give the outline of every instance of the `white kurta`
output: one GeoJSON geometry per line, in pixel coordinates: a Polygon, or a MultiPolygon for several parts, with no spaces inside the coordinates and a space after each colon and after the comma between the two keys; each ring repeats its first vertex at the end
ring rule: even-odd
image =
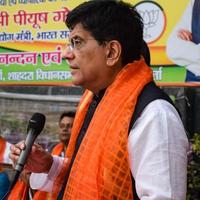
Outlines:
{"type": "MultiPolygon", "coordinates": [[[[147,106],[130,131],[128,141],[128,148],[131,172],[135,180],[137,194],[141,200],[184,200],[186,194],[187,160],[188,142],[186,134],[178,113],[171,104],[164,100],[155,100],[147,106]]],[[[50,174],[32,174],[30,180],[31,188],[40,190],[51,191],[53,183],[61,168],[63,163],[63,158],[54,157],[54,161],[49,173],[50,174]]]]}

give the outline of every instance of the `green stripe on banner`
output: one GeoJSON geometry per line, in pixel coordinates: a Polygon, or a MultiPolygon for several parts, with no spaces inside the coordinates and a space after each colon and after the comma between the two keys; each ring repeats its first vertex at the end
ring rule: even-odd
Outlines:
{"type": "Polygon", "coordinates": [[[154,79],[157,82],[181,82],[179,83],[185,82],[186,73],[186,69],[185,67],[175,66],[177,65],[173,65],[171,66],[152,66],[153,73],[154,79]]]}

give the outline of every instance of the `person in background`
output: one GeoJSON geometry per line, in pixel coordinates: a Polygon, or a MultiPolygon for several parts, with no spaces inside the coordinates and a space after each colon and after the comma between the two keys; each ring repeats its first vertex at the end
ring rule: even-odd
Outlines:
{"type": "Polygon", "coordinates": [[[9,159],[10,145],[12,145],[8,142],[0,135],[0,199],[2,199],[4,195],[5,195],[8,190],[10,183],[9,177],[8,176],[2,165],[11,163],[13,162],[9,159]]]}
{"type": "MultiPolygon", "coordinates": [[[[70,138],[71,132],[72,127],[75,115],[75,112],[71,111],[67,111],[62,113],[59,119],[59,126],[58,133],[60,142],[53,148],[51,154],[54,155],[62,157],[65,157],[65,155],[68,143],[70,138]]],[[[34,195],[33,200],[47,200],[52,199],[51,195],[53,194],[43,191],[38,191],[34,193],[34,195]]]]}
{"type": "MultiPolygon", "coordinates": [[[[9,196],[8,200],[14,200],[18,199],[23,200],[28,200],[28,188],[29,182],[28,184],[27,172],[26,174],[25,172],[21,174],[20,178],[13,189],[10,196],[9,196]]],[[[9,158],[9,155],[11,143],[7,142],[4,138],[0,136],[0,163],[5,164],[12,164],[12,162],[9,158]]],[[[10,182],[9,178],[7,174],[4,169],[0,167],[0,199],[2,199],[7,192],[9,188],[10,184],[10,182]]]]}
{"type": "Polygon", "coordinates": [[[169,58],[176,64],[181,66],[185,66],[187,70],[186,75],[186,82],[199,82],[200,80],[200,43],[200,7],[200,1],[198,0],[190,0],[190,1],[178,24],[177,24],[172,32],[168,38],[166,51],[169,58]]]}
{"type": "MultiPolygon", "coordinates": [[[[190,0],[187,7],[182,16],[180,20],[173,30],[168,39],[166,51],[168,56],[175,64],[186,67],[186,75],[185,82],[194,82],[198,83],[200,80],[200,21],[200,0],[190,0]]],[[[189,133],[189,137],[192,138],[194,133],[200,133],[200,127],[199,123],[200,117],[199,113],[200,111],[200,87],[188,87],[184,89],[184,94],[186,101],[188,106],[186,110],[187,110],[186,117],[187,121],[186,123],[187,127],[186,127],[189,133]]]]}
{"type": "Polygon", "coordinates": [[[75,115],[75,112],[71,111],[67,111],[62,113],[59,119],[59,125],[58,132],[59,140],[60,142],[54,146],[52,150],[51,151],[52,155],[57,155],[63,157],[65,157],[66,150],[68,145],[71,133],[71,131],[75,115]]]}
{"type": "MultiPolygon", "coordinates": [[[[30,183],[32,188],[49,191],[54,195],[54,199],[73,200],[95,200],[102,199],[106,200],[121,199],[130,200],[134,199],[169,200],[185,200],[186,192],[187,158],[188,140],[181,119],[174,106],[166,99],[157,99],[150,102],[138,117],[135,123],[131,123],[141,93],[151,85],[158,91],[162,92],[153,82],[153,76],[151,68],[147,65],[141,55],[143,42],[143,21],[133,6],[122,1],[106,0],[93,0],[82,3],[67,14],[66,25],[70,30],[69,41],[63,53],[71,69],[73,83],[86,89],[77,109],[72,131],[65,158],[53,156],[46,152],[36,144],[32,147],[32,151],[25,167],[33,172],[30,178],[30,183]]],[[[20,153],[25,147],[25,143],[21,142],[11,146],[10,158],[16,163],[20,153]]]]}

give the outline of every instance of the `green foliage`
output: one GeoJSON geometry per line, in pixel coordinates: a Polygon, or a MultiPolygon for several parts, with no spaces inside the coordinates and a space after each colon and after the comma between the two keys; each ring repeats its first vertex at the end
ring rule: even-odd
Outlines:
{"type": "Polygon", "coordinates": [[[193,140],[192,148],[195,154],[200,155],[200,134],[195,134],[193,140]]]}
{"type": "Polygon", "coordinates": [[[200,198],[200,134],[194,134],[194,136],[192,140],[191,139],[192,148],[192,152],[189,159],[188,170],[187,196],[187,200],[199,200],[200,198]]]}

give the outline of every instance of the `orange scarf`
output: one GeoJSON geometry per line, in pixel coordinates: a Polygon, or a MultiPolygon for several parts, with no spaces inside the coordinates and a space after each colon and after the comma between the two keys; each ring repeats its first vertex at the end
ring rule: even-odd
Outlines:
{"type": "Polygon", "coordinates": [[[27,183],[23,180],[19,179],[13,188],[8,198],[8,200],[27,200],[28,192],[29,188],[28,183],[27,183]]]}
{"type": "Polygon", "coordinates": [[[55,146],[52,151],[52,155],[60,155],[61,153],[62,152],[63,152],[65,148],[64,144],[60,142],[60,143],[55,146]]]}
{"type": "MultiPolygon", "coordinates": [[[[2,162],[3,164],[4,160],[4,154],[6,147],[6,142],[0,135],[0,164],[2,162]]],[[[0,167],[0,172],[4,171],[2,170],[4,169],[0,167]]]]}
{"type": "MultiPolygon", "coordinates": [[[[96,110],[88,128],[85,136],[80,146],[73,165],[70,174],[63,198],[65,200],[96,200],[127,199],[125,200],[133,199],[132,188],[132,183],[129,165],[127,148],[129,124],[137,101],[137,99],[144,86],[152,80],[152,71],[145,63],[143,59],[142,59],[124,67],[118,75],[115,80],[107,89],[103,97],[96,110]]],[[[67,156],[70,160],[75,148],[75,144],[87,111],[92,99],[93,95],[90,91],[86,91],[79,105],[75,119],[73,128],[67,151],[67,156]]],[[[67,171],[67,165],[64,165],[62,170],[55,183],[56,186],[67,171]]]]}
{"type": "Polygon", "coordinates": [[[6,142],[0,135],[0,162],[4,162],[4,154],[6,147],[6,142]]]}
{"type": "MultiPolygon", "coordinates": [[[[124,67],[118,75],[115,80],[107,89],[103,97],[96,110],[81,144],[72,167],[64,195],[63,200],[107,200],[116,199],[133,200],[131,175],[129,166],[127,145],[129,125],[138,97],[144,86],[152,80],[152,71],[145,63],[143,59],[142,59],[124,67]]],[[[67,150],[67,157],[70,160],[65,159],[62,170],[54,183],[53,192],[54,199],[56,199],[61,188],[67,170],[75,148],[76,141],[89,106],[92,100],[93,95],[90,91],[86,91],[83,96],[78,107],[70,139],[67,150]]]]}

